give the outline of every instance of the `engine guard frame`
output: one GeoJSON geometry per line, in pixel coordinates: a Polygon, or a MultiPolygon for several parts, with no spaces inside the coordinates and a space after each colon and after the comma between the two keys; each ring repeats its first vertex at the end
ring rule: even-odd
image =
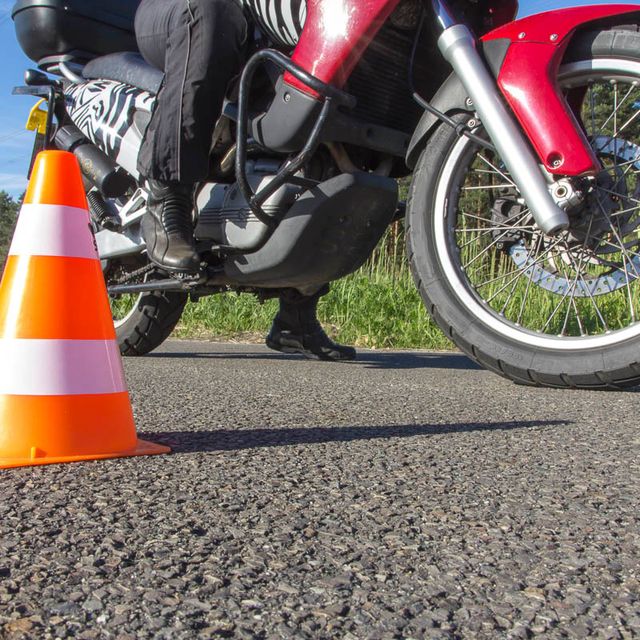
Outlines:
{"type": "Polygon", "coordinates": [[[265,212],[261,205],[282,186],[287,183],[309,182],[307,186],[314,186],[316,182],[305,180],[295,176],[317,148],[323,128],[328,119],[334,104],[351,109],[356,105],[355,97],[316,78],[294,63],[290,58],[278,51],[271,49],[264,49],[254,54],[245,65],[240,82],[238,100],[237,133],[235,165],[236,179],[241,192],[254,214],[267,228],[267,232],[254,247],[238,252],[244,254],[254,252],[262,248],[278,225],[279,221],[265,212]],[[303,149],[279,171],[266,187],[254,193],[247,179],[246,168],[248,140],[249,100],[252,81],[257,69],[266,62],[270,62],[313,89],[322,99],[322,107],[303,149]]]}

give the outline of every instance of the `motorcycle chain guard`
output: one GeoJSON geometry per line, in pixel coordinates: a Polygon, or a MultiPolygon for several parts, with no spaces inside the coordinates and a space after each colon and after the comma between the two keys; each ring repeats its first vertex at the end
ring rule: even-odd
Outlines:
{"type": "Polygon", "coordinates": [[[563,57],[576,30],[596,21],[614,16],[635,13],[640,15],[639,6],[617,4],[611,5],[578,7],[533,15],[500,27],[481,38],[486,49],[502,50],[500,62],[493,61],[500,90],[523,128],[548,172],[558,175],[575,176],[598,173],[600,165],[577,119],[562,93],[557,81],[557,73],[563,57]]]}

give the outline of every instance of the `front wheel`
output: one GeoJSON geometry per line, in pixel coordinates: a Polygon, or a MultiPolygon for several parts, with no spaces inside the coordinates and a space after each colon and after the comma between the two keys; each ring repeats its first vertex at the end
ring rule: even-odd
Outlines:
{"type": "MultiPolygon", "coordinates": [[[[587,33],[573,43],[559,73],[559,82],[577,109],[592,145],[605,170],[592,181],[563,181],[558,187],[570,202],[570,230],[552,238],[542,234],[498,155],[466,138],[459,138],[449,126],[441,125],[418,162],[411,189],[407,213],[407,244],[413,274],[428,309],[444,332],[478,364],[522,384],[570,388],[622,388],[640,383],[640,81],[640,36],[635,29],[587,33]]],[[[474,133],[484,136],[481,126],[474,133]]]]}

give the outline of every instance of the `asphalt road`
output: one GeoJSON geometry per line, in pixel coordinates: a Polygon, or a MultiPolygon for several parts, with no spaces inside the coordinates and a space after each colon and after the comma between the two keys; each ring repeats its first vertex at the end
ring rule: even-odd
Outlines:
{"type": "Polygon", "coordinates": [[[171,341],[158,354],[125,362],[140,436],[173,446],[172,455],[0,471],[0,638],[291,638],[482,638],[513,637],[630,638],[640,634],[639,393],[552,391],[519,387],[479,369],[461,355],[364,351],[354,364],[321,363],[275,354],[262,347],[171,341]]]}

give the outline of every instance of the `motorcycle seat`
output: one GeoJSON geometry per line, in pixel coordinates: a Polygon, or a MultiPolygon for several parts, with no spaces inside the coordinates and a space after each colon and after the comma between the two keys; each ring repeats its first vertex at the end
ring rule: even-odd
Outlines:
{"type": "Polygon", "coordinates": [[[88,62],[83,69],[82,74],[85,79],[103,79],[121,82],[155,94],[159,91],[164,78],[164,73],[158,69],[148,64],[140,54],[132,52],[118,52],[96,58],[88,62]]]}

